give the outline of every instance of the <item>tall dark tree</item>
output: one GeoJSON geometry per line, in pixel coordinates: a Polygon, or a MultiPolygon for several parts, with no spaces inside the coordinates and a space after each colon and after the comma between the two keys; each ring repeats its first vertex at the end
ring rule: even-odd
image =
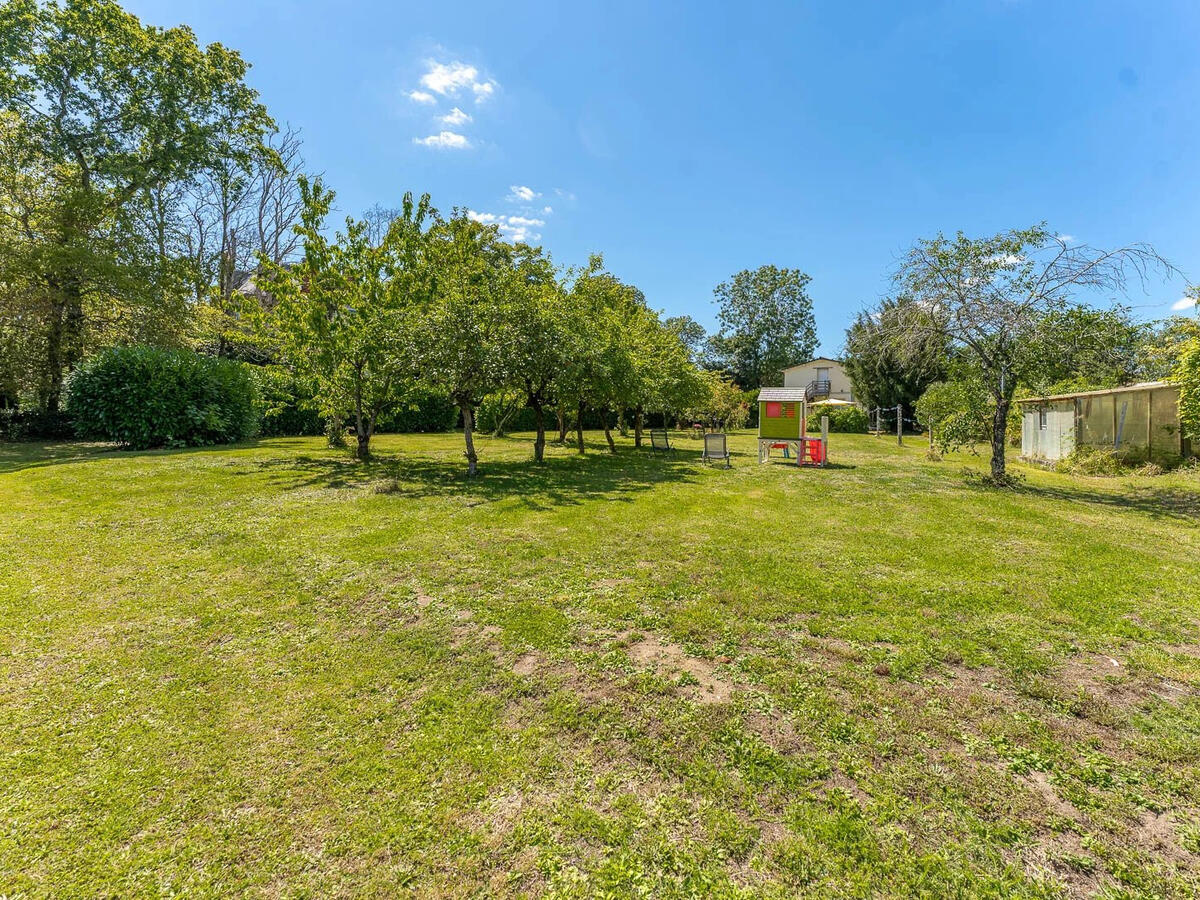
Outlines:
{"type": "Polygon", "coordinates": [[[728,372],[743,389],[780,383],[783,369],[790,365],[811,358],[818,343],[811,299],[806,292],[811,277],[798,270],[766,265],[754,270],[743,270],[715,288],[714,296],[719,308],[720,332],[710,340],[710,349],[717,364],[728,372]]]}
{"type": "Polygon", "coordinates": [[[708,336],[705,328],[691,316],[685,315],[667,317],[663,322],[666,329],[677,336],[680,342],[687,351],[692,361],[697,364],[701,364],[708,336]]]}
{"type": "Polygon", "coordinates": [[[875,310],[861,312],[847,331],[843,365],[852,383],[855,397],[868,408],[901,406],[909,414],[927,387],[945,376],[948,354],[948,342],[944,335],[930,333],[917,340],[905,341],[897,340],[896,328],[906,313],[905,306],[910,299],[885,299],[875,310]]]}

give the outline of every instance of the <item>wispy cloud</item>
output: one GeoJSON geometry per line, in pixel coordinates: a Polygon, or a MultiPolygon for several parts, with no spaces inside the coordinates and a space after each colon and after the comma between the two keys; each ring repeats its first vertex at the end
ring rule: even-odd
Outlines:
{"type": "Polygon", "coordinates": [[[528,186],[518,185],[510,185],[510,195],[506,199],[513,202],[529,203],[542,195],[528,186]]]}
{"type": "Polygon", "coordinates": [[[474,97],[477,104],[494,94],[498,85],[493,79],[482,78],[476,66],[457,61],[444,63],[428,59],[426,72],[420,77],[420,84],[428,90],[445,97],[457,97],[464,91],[469,91],[474,97]]]}
{"type": "Polygon", "coordinates": [[[454,127],[461,126],[472,121],[472,117],[468,114],[456,106],[448,113],[440,117],[440,120],[443,124],[454,127]]]}
{"type": "Polygon", "coordinates": [[[414,143],[422,146],[439,149],[465,149],[470,148],[471,144],[465,135],[450,131],[442,131],[437,134],[431,135],[421,138],[413,138],[414,143]]]}
{"type": "Polygon", "coordinates": [[[1177,301],[1171,307],[1173,311],[1180,312],[1190,310],[1196,307],[1197,303],[1196,298],[1184,296],[1177,301]]]}
{"type": "Polygon", "coordinates": [[[407,96],[414,102],[425,105],[431,105],[436,103],[436,98],[431,94],[427,92],[418,90],[414,90],[409,92],[407,96]]]}

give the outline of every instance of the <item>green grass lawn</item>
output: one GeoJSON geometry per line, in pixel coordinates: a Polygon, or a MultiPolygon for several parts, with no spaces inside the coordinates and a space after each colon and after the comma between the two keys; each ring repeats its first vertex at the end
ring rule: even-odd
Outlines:
{"type": "Polygon", "coordinates": [[[758,465],[748,433],[736,437],[733,469],[703,468],[692,440],[669,458],[623,443],[611,458],[595,434],[586,457],[552,446],[544,469],[532,466],[528,436],[481,440],[481,479],[466,481],[459,435],[382,436],[376,462],[361,465],[306,438],[206,450],[123,454],[82,445],[0,445],[0,896],[516,896],[1196,896],[1200,879],[1200,473],[1096,480],[1014,467],[1027,478],[1012,492],[980,488],[962,473],[985,462],[967,455],[927,462],[921,442],[834,434],[828,470],[758,465]]]}

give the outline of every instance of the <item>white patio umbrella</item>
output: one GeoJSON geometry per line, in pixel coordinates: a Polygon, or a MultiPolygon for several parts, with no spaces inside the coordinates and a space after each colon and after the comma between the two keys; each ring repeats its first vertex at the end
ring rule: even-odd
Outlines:
{"type": "Polygon", "coordinates": [[[854,405],[852,402],[837,398],[830,398],[811,403],[808,405],[813,406],[825,405],[840,406],[854,405]]]}

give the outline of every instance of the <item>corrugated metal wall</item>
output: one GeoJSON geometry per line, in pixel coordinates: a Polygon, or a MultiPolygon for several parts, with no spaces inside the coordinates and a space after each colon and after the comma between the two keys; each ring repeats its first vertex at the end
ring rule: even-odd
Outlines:
{"type": "Polygon", "coordinates": [[[1068,456],[1076,445],[1117,450],[1130,458],[1170,464],[1177,462],[1183,452],[1177,408],[1178,389],[1173,386],[1161,387],[1046,402],[1042,408],[1046,409],[1046,428],[1040,428],[1039,406],[1031,404],[1024,407],[1022,422],[1022,455],[1030,458],[1054,461],[1068,456]]]}
{"type": "Polygon", "coordinates": [[[1056,461],[1070,455],[1075,445],[1075,421],[1074,400],[1048,402],[1041,407],[1033,406],[1025,407],[1022,420],[1022,455],[1029,458],[1056,461]],[[1046,427],[1042,429],[1040,409],[1044,409],[1046,427]]]}

